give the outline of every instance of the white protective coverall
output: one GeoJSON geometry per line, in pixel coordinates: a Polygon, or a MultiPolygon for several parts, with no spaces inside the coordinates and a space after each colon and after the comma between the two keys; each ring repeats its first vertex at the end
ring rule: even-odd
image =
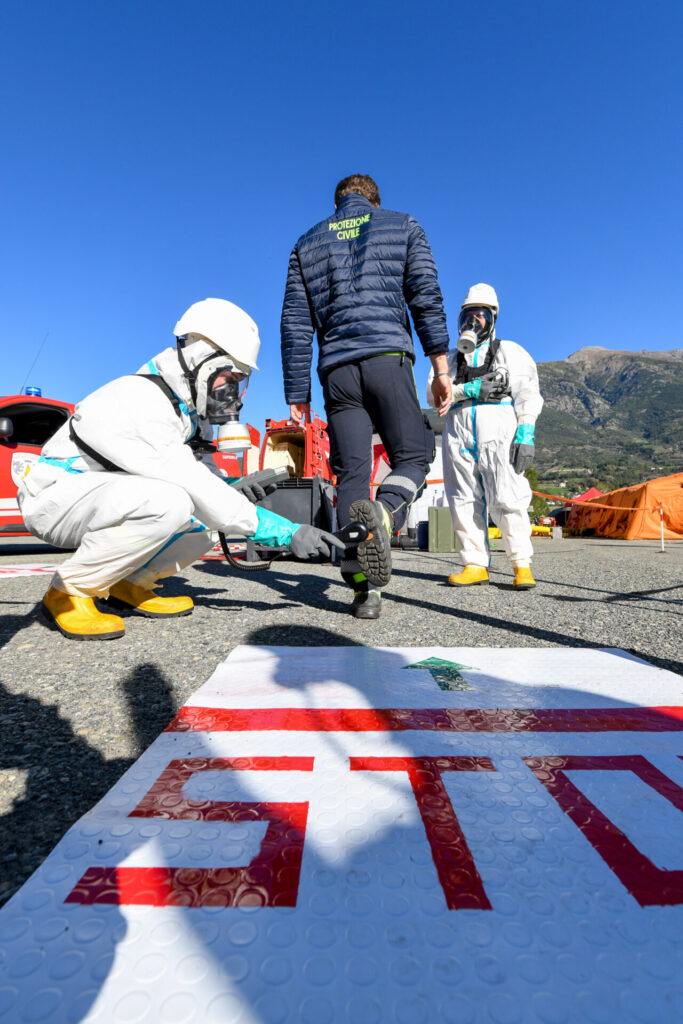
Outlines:
{"type": "Polygon", "coordinates": [[[107,597],[111,586],[124,579],[150,590],[156,580],[172,575],[204,554],[216,542],[210,531],[249,536],[257,530],[258,520],[254,504],[227,484],[209,454],[198,460],[186,442],[197,433],[208,441],[214,437],[209,421],[198,418],[174,348],[168,348],[141,367],[137,374],[160,374],[180,400],[180,417],[171,401],[156,384],[135,375],[118,378],[93,392],[77,405],[72,421],[78,438],[118,467],[120,472],[109,471],[80,450],[70,437],[68,422],[45,444],[40,462],[34,463],[18,487],[18,500],[24,521],[33,534],[58,547],[77,549],[58,569],[51,583],[59,590],[78,597],[107,597]]]}
{"type": "MultiPolygon", "coordinates": [[[[491,372],[503,366],[508,370],[511,397],[488,402],[470,399],[456,401],[447,414],[442,443],[445,491],[449,502],[455,532],[460,544],[460,556],[463,564],[488,568],[490,561],[488,537],[488,514],[500,530],[507,556],[513,566],[529,566],[533,552],[530,521],[527,510],[533,496],[525,475],[516,473],[510,461],[510,449],[518,423],[534,424],[543,406],[535,362],[523,347],[511,341],[501,340],[499,350],[490,368],[491,372]]],[[[483,366],[491,342],[488,339],[464,357],[469,366],[483,366]]],[[[448,368],[453,380],[456,373],[457,351],[448,351],[448,368]]],[[[431,391],[433,369],[428,379],[427,400],[433,408],[434,402],[431,391]]]]}

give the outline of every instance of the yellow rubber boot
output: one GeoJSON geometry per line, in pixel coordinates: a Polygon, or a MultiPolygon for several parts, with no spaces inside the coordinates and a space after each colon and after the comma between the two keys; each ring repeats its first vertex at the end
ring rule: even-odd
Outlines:
{"type": "Polygon", "coordinates": [[[51,586],[43,597],[42,603],[45,613],[56,625],[63,635],[70,639],[85,640],[101,640],[124,636],[125,626],[123,619],[115,615],[101,613],[97,608],[93,598],[72,596],[51,586]]]}
{"type": "Polygon", "coordinates": [[[514,578],[513,585],[515,589],[522,590],[531,589],[536,586],[536,582],[533,577],[529,567],[518,567],[520,566],[514,568],[514,578]]]}
{"type": "Polygon", "coordinates": [[[489,580],[487,568],[473,565],[466,565],[460,573],[456,574],[450,575],[447,580],[448,585],[455,586],[465,586],[481,584],[487,584],[489,580]]]}
{"type": "Polygon", "coordinates": [[[126,580],[122,580],[110,588],[110,597],[130,608],[134,609],[137,613],[149,617],[172,617],[188,615],[192,612],[194,606],[191,598],[186,595],[174,597],[164,597],[126,580]]]}

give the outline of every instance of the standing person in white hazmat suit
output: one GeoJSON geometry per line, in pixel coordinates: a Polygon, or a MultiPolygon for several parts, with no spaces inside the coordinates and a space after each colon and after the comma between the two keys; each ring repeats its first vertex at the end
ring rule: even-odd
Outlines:
{"type": "MultiPolygon", "coordinates": [[[[488,582],[490,555],[488,540],[488,515],[500,529],[507,556],[514,568],[514,587],[520,591],[536,586],[530,567],[533,551],[528,507],[533,496],[524,472],[534,460],[534,427],[543,405],[535,362],[522,346],[496,337],[495,326],[500,306],[494,288],[482,282],[470,287],[461,308],[457,349],[448,353],[448,371],[453,383],[453,403],[448,412],[443,438],[444,482],[464,569],[448,578],[449,585],[464,586],[488,582]]],[[[433,370],[427,386],[427,401],[433,405],[431,389],[433,370]]]]}
{"type": "Polygon", "coordinates": [[[210,456],[213,426],[236,418],[261,345],[256,324],[241,308],[226,300],[212,298],[193,304],[175,325],[176,346],[165,349],[136,372],[104,385],[80,402],[70,420],[44,445],[40,460],[27,469],[18,489],[18,501],[26,526],[38,537],[56,546],[77,549],[58,568],[42,601],[45,613],[69,639],[109,639],[124,634],[124,619],[98,610],[94,598],[104,599],[151,617],[169,617],[190,614],[194,606],[190,596],[164,597],[155,592],[156,581],[172,575],[204,554],[216,542],[210,531],[241,535],[269,545],[287,546],[296,557],[330,556],[332,545],[344,547],[335,537],[308,525],[296,524],[254,504],[265,492],[246,477],[230,486],[210,456]]]}

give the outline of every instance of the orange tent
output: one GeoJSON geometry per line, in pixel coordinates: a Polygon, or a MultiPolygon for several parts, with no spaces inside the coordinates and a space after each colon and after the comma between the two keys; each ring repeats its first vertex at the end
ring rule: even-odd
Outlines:
{"type": "Polygon", "coordinates": [[[683,539],[683,472],[605,493],[583,505],[574,505],[568,517],[566,527],[567,531],[575,533],[590,533],[596,536],[625,539],[660,539],[660,503],[663,509],[664,529],[664,539],[683,539]]]}

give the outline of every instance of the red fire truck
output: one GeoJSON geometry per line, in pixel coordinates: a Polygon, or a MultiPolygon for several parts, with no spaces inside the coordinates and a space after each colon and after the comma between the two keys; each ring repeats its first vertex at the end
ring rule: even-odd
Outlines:
{"type": "Polygon", "coordinates": [[[0,536],[23,536],[29,533],[23,522],[16,500],[17,487],[28,463],[39,460],[43,445],[73,413],[74,406],[68,403],[24,394],[0,397],[0,536]]]}

